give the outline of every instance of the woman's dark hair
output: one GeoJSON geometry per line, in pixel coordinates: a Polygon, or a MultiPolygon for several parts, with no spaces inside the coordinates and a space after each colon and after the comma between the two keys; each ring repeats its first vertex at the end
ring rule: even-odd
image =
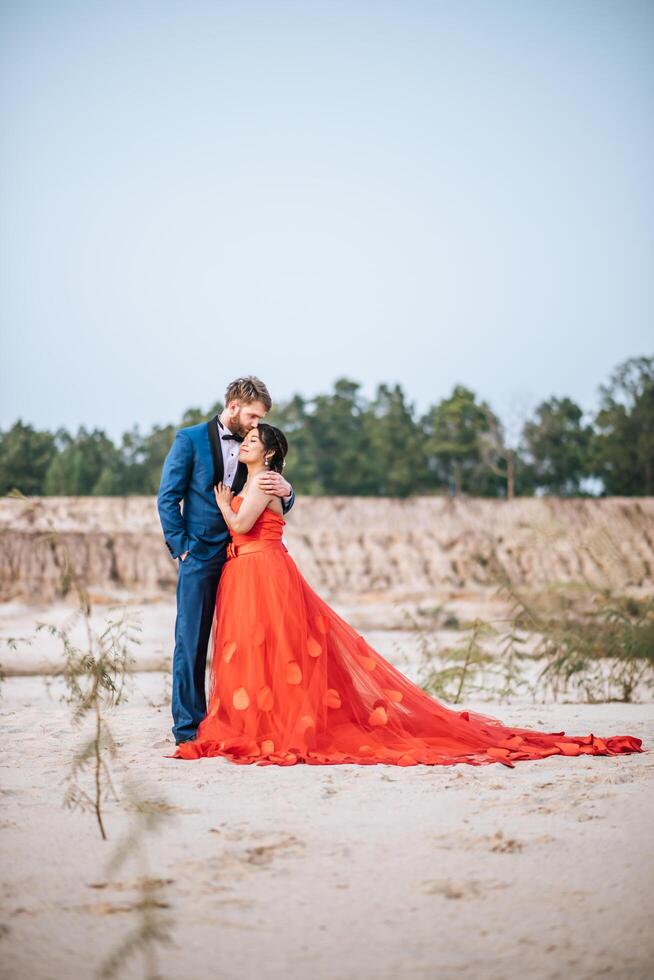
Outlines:
{"type": "Polygon", "coordinates": [[[266,455],[272,450],[275,454],[268,459],[268,465],[269,469],[281,473],[284,465],[285,457],[288,451],[288,442],[283,432],[278,428],[268,423],[260,422],[256,428],[260,438],[266,455]]]}

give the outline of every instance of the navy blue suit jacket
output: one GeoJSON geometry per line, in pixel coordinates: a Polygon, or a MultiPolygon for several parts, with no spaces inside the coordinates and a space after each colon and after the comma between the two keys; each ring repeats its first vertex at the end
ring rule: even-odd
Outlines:
{"type": "MultiPolygon", "coordinates": [[[[157,505],[165,542],[172,557],[176,558],[187,551],[198,559],[209,560],[229,543],[229,530],[215,500],[214,486],[223,479],[223,460],[217,425],[217,415],[212,420],[178,430],[164,462],[157,501],[157,505]],[[184,507],[180,513],[180,502],[184,507]]],[[[247,477],[247,466],[239,462],[232,486],[233,493],[239,494],[247,477]]],[[[295,502],[294,491],[288,504],[282,500],[284,513],[288,512],[295,502]]]]}

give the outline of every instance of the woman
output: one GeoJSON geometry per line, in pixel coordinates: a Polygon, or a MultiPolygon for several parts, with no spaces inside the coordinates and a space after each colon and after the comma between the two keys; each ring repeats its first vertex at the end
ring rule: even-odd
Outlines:
{"type": "Polygon", "coordinates": [[[515,762],[555,755],[611,755],[641,751],[642,739],[626,735],[606,738],[547,733],[506,726],[492,717],[470,711],[455,711],[440,704],[391,665],[309,587],[281,541],[284,523],[279,499],[265,494],[258,483],[268,468],[281,472],[288,447],[284,434],[274,426],[262,422],[241,442],[240,457],[249,470],[246,484],[236,497],[220,483],[215,490],[216,500],[233,536],[219,586],[214,623],[209,708],[193,739],[179,744],[172,758],[192,759],[219,755],[241,764],[389,764],[397,766],[501,763],[512,768],[515,762]]]}

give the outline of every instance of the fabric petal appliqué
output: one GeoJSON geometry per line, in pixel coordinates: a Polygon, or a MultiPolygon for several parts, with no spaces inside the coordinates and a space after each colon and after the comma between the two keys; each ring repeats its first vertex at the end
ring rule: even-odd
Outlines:
{"type": "Polygon", "coordinates": [[[388,717],[385,708],[380,706],[375,708],[368,718],[370,724],[376,726],[381,726],[386,725],[388,721],[388,717]]]}
{"type": "Polygon", "coordinates": [[[260,689],[257,695],[257,704],[260,709],[264,711],[271,711],[273,704],[273,693],[270,687],[266,685],[260,689]]]}
{"type": "Polygon", "coordinates": [[[224,661],[227,663],[229,663],[236,652],[237,646],[236,642],[232,641],[228,641],[228,642],[224,644],[222,652],[224,661]]]}
{"type": "Polygon", "coordinates": [[[234,691],[232,701],[234,708],[238,710],[244,710],[248,707],[250,702],[248,693],[245,688],[239,687],[234,691]]]}
{"type": "Polygon", "coordinates": [[[295,661],[289,661],[286,666],[286,679],[289,684],[300,684],[302,680],[302,672],[299,664],[295,661]]]}
{"type": "Polygon", "coordinates": [[[326,635],[329,630],[329,624],[326,618],[321,615],[317,615],[315,618],[316,627],[319,633],[326,635]]]}
{"type": "Polygon", "coordinates": [[[335,689],[331,688],[326,690],[323,700],[327,708],[337,709],[341,707],[341,699],[339,693],[335,689]]]}
{"type": "Polygon", "coordinates": [[[314,658],[319,657],[322,653],[322,647],[318,641],[314,638],[310,637],[307,644],[307,651],[310,656],[314,658]]]}

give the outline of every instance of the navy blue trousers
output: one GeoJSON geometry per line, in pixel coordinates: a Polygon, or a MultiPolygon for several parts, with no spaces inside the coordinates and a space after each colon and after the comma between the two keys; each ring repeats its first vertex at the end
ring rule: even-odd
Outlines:
{"type": "Polygon", "coordinates": [[[184,561],[178,560],[177,599],[177,613],[175,625],[175,647],[173,656],[171,705],[174,724],[172,730],[176,743],[194,737],[199,723],[206,715],[207,707],[206,703],[205,680],[208,643],[213,621],[218,583],[226,558],[226,548],[222,548],[213,558],[205,560],[198,559],[189,553],[184,561]]]}

